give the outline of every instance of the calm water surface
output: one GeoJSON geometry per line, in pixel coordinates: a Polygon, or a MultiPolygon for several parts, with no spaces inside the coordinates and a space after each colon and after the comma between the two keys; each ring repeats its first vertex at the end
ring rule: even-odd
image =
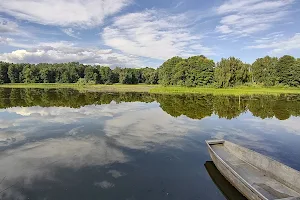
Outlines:
{"type": "Polygon", "coordinates": [[[210,160],[205,143],[205,139],[222,138],[247,147],[274,158],[300,171],[300,109],[300,96],[294,95],[272,96],[256,96],[240,97],[201,95],[157,95],[130,93],[125,94],[101,93],[82,93],[72,90],[0,89],[0,199],[7,200],[15,199],[54,200],[80,200],[85,199],[100,200],[155,200],[170,199],[187,200],[210,199],[243,199],[234,189],[227,186],[210,160]]]}

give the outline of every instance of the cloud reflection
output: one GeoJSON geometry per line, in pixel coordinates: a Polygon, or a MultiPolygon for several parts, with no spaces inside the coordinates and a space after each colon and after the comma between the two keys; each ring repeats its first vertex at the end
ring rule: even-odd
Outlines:
{"type": "Polygon", "coordinates": [[[285,129],[287,132],[292,133],[296,135],[300,135],[300,131],[299,118],[295,117],[292,117],[286,120],[279,120],[275,118],[262,120],[255,118],[248,119],[248,121],[255,122],[256,125],[265,130],[266,130],[266,133],[271,133],[278,129],[278,128],[285,129]]]}
{"type": "MultiPolygon", "coordinates": [[[[251,145],[256,148],[263,143],[265,136],[256,131],[263,127],[267,128],[276,127],[273,129],[286,128],[287,133],[296,133],[300,131],[297,125],[298,118],[291,118],[285,121],[271,119],[259,120],[252,116],[249,112],[241,115],[236,119],[231,120],[219,119],[216,114],[197,121],[184,116],[173,117],[162,110],[157,102],[149,103],[112,103],[105,105],[90,105],[77,108],[59,107],[16,107],[0,110],[1,114],[5,118],[0,120],[0,146],[1,150],[0,157],[0,181],[4,179],[0,185],[0,200],[2,190],[11,199],[20,199],[24,198],[18,189],[8,188],[18,182],[22,182],[25,187],[32,188],[36,180],[44,180],[59,181],[59,177],[55,172],[61,168],[78,170],[87,167],[98,166],[102,167],[109,166],[115,163],[126,163],[132,160],[131,150],[138,151],[149,151],[154,152],[161,148],[175,148],[184,149],[188,144],[195,145],[203,144],[205,139],[214,138],[227,138],[240,144],[244,141],[252,141],[251,145]]],[[[94,186],[106,189],[114,187],[114,184],[102,179],[93,181],[94,186]]],[[[104,173],[114,180],[127,174],[116,170],[109,169],[104,173]]],[[[269,148],[267,144],[262,148],[269,148]]]]}
{"type": "Polygon", "coordinates": [[[105,121],[105,125],[104,129],[106,133],[106,135],[118,142],[121,145],[133,149],[150,149],[154,146],[158,144],[168,146],[180,147],[180,143],[178,141],[182,140],[182,136],[184,136],[194,127],[191,122],[192,121],[185,117],[174,118],[157,108],[150,108],[150,109],[133,112],[124,113],[124,114],[110,119],[105,121]]]}
{"type": "MultiPolygon", "coordinates": [[[[174,118],[161,110],[158,104],[154,102],[149,104],[141,103],[123,103],[117,104],[113,103],[106,105],[91,105],[82,107],[75,109],[64,107],[50,107],[46,108],[37,106],[24,108],[20,107],[10,108],[0,111],[7,116],[2,122],[13,126],[2,126],[0,130],[0,146],[3,150],[0,155],[0,179],[5,178],[3,182],[0,186],[0,192],[4,190],[5,195],[19,195],[10,198],[17,198],[22,199],[22,195],[17,192],[11,192],[15,188],[6,189],[18,182],[23,182],[24,187],[30,187],[35,180],[46,180],[59,181],[59,177],[55,176],[55,171],[60,168],[79,169],[88,166],[103,166],[115,163],[122,163],[127,162],[131,159],[122,149],[152,150],[157,145],[173,146],[180,147],[180,142],[192,127],[189,119],[185,117],[174,118]],[[99,129],[94,129],[93,125],[97,125],[99,129]],[[103,127],[98,125],[103,123],[103,127]],[[47,130],[51,127],[51,131],[47,130]]],[[[108,171],[113,177],[117,178],[127,174],[117,171],[108,171]]],[[[98,184],[98,186],[106,189],[107,184],[98,184]]]]}
{"type": "Polygon", "coordinates": [[[85,138],[65,138],[51,139],[30,143],[14,149],[9,149],[1,153],[0,158],[0,180],[4,179],[0,187],[0,192],[13,185],[17,182],[23,182],[25,187],[30,187],[34,180],[39,179],[46,179],[56,181],[60,180],[53,174],[57,168],[64,168],[79,169],[88,166],[102,166],[117,162],[122,163],[126,162],[130,159],[122,151],[108,144],[106,138],[101,138],[88,136],[85,138]]]}

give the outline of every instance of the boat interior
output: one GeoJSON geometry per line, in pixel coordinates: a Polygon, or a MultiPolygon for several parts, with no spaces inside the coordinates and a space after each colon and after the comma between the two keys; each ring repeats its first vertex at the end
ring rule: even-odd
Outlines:
{"type": "MultiPolygon", "coordinates": [[[[269,174],[266,170],[262,169],[258,166],[253,165],[253,163],[250,164],[245,157],[247,156],[247,152],[245,152],[245,148],[243,148],[244,153],[237,151],[236,147],[232,148],[232,143],[224,142],[222,143],[215,143],[209,144],[212,149],[219,157],[225,163],[243,179],[257,191],[261,194],[268,199],[294,200],[300,200],[300,191],[291,188],[278,179],[269,174]]],[[[254,157],[250,154],[254,153],[249,149],[249,158],[254,157]]]]}

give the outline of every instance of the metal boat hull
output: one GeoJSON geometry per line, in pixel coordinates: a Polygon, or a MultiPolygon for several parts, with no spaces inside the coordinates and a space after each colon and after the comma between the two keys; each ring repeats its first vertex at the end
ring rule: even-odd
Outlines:
{"type": "Polygon", "coordinates": [[[300,194],[298,188],[300,185],[298,185],[300,174],[299,172],[271,159],[256,152],[247,149],[226,141],[220,140],[213,140],[211,141],[207,141],[208,149],[210,156],[216,167],[223,176],[241,193],[250,200],[268,200],[273,199],[296,200],[300,199],[300,194]],[[263,169],[264,165],[268,165],[270,169],[282,169],[283,171],[271,174],[265,169],[263,169]],[[278,174],[284,176],[285,172],[287,177],[282,178],[280,177],[274,177],[274,174],[278,174]],[[250,163],[244,160],[255,158],[256,160],[250,163]],[[293,179],[288,183],[291,173],[293,173],[293,179]],[[255,162],[259,162],[255,167],[255,162]],[[262,169],[258,168],[262,166],[262,169]]]}

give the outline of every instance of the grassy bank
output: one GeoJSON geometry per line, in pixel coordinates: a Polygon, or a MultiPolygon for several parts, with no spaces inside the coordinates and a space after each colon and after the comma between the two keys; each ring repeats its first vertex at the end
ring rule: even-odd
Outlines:
{"type": "Polygon", "coordinates": [[[159,87],[156,85],[148,85],[144,84],[134,85],[124,85],[120,84],[108,85],[96,84],[98,85],[89,84],[85,85],[71,84],[48,83],[40,83],[26,84],[23,83],[19,84],[6,84],[0,85],[0,88],[34,88],[47,89],[64,88],[68,88],[80,90],[84,91],[113,92],[150,92],[150,90],[156,87],[159,87]]]}
{"type": "Polygon", "coordinates": [[[151,89],[151,93],[169,94],[173,94],[194,93],[204,94],[223,95],[242,95],[263,94],[275,94],[273,95],[282,94],[300,94],[300,88],[279,88],[273,87],[267,88],[259,87],[261,88],[251,87],[247,87],[227,88],[203,88],[195,87],[197,88],[177,87],[158,87],[151,89]]]}
{"type": "Polygon", "coordinates": [[[176,87],[164,87],[156,85],[148,85],[144,84],[134,85],[124,85],[120,84],[108,85],[89,85],[67,84],[46,84],[41,83],[37,84],[8,84],[0,85],[0,87],[5,88],[43,88],[47,89],[56,88],[70,88],[84,91],[113,92],[146,92],[162,94],[176,94],[195,93],[202,94],[225,95],[241,95],[264,94],[275,94],[273,95],[282,94],[300,94],[300,88],[296,88],[272,87],[268,88],[260,87],[247,87],[245,86],[241,87],[220,89],[214,88],[202,88],[196,87],[198,88],[176,87]]]}

